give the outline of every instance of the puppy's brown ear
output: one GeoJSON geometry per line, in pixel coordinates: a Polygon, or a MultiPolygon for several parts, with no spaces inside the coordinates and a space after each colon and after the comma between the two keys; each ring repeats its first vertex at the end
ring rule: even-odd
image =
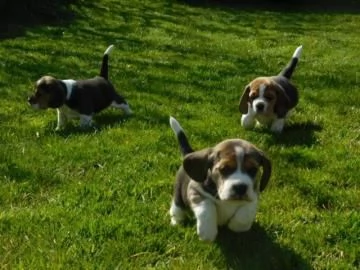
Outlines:
{"type": "Polygon", "coordinates": [[[278,117],[280,118],[284,118],[286,115],[288,111],[290,106],[290,102],[289,98],[282,87],[275,85],[274,88],[276,91],[277,96],[276,98],[276,102],[274,106],[274,110],[278,117]]]}
{"type": "Polygon", "coordinates": [[[247,85],[245,88],[243,93],[240,99],[239,104],[239,111],[243,114],[247,114],[248,112],[248,105],[250,89],[250,85],[247,85]]]}
{"type": "Polygon", "coordinates": [[[189,176],[192,179],[198,182],[202,182],[206,180],[208,172],[208,170],[212,167],[212,163],[213,163],[212,159],[210,156],[212,152],[212,148],[208,148],[202,150],[196,151],[186,155],[184,158],[183,163],[183,167],[185,171],[189,176]]]}

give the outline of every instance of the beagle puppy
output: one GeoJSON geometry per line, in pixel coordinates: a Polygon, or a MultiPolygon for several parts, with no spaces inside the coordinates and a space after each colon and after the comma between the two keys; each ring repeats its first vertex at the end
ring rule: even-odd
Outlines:
{"type": "Polygon", "coordinates": [[[192,149],[182,128],[175,118],[170,117],[170,125],[178,140],[183,157],[183,162],[177,173],[173,197],[170,210],[171,224],[175,225],[183,222],[186,216],[187,209],[191,209],[195,216],[197,225],[197,234],[201,240],[211,242],[215,240],[218,230],[218,226],[226,226],[235,233],[249,230],[255,219],[260,192],[264,190],[269,181],[271,173],[271,163],[264,153],[249,142],[239,139],[231,139],[225,140],[214,146],[197,151],[192,149]],[[260,167],[262,167],[262,177],[256,177],[260,167]]]}
{"type": "Polygon", "coordinates": [[[256,122],[270,127],[271,131],[281,133],[283,129],[288,112],[298,104],[298,89],[289,81],[296,67],[302,52],[302,46],[299,46],[295,51],[290,62],[288,64],[277,76],[261,77],[256,78],[247,85],[240,99],[239,105],[239,109],[242,114],[241,121],[242,126],[247,129],[253,128],[256,122]]]}
{"type": "Polygon", "coordinates": [[[71,80],[73,79],[63,80],[57,79],[51,76],[42,76],[36,83],[35,90],[35,94],[28,98],[29,104],[36,109],[43,109],[52,108],[57,109],[57,125],[56,130],[63,128],[67,120],[74,117],[80,117],[80,127],[92,126],[92,119],[93,115],[110,106],[121,109],[127,114],[131,114],[132,112],[124,97],[118,94],[114,87],[108,79],[108,57],[115,46],[111,45],[106,50],[103,56],[100,75],[90,79],[80,80],[71,80]]]}

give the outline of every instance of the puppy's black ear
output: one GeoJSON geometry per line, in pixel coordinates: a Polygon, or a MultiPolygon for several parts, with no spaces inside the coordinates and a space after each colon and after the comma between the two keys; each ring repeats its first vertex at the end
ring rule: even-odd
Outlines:
{"type": "Polygon", "coordinates": [[[274,87],[276,91],[277,96],[276,98],[276,102],[274,108],[275,113],[276,113],[279,118],[284,118],[286,115],[289,109],[290,105],[290,101],[288,96],[285,92],[283,88],[277,85],[274,87]]]}
{"type": "Polygon", "coordinates": [[[206,180],[208,172],[208,170],[212,167],[213,163],[211,156],[212,151],[211,147],[206,149],[200,150],[186,155],[184,158],[183,163],[183,167],[185,171],[190,177],[192,179],[198,182],[202,182],[206,180]]]}
{"type": "Polygon", "coordinates": [[[260,181],[260,192],[262,192],[264,190],[268,183],[269,182],[272,170],[271,162],[270,161],[265,155],[262,151],[258,151],[259,162],[263,169],[262,174],[260,181]]]}
{"type": "Polygon", "coordinates": [[[57,82],[50,86],[48,86],[48,92],[50,97],[49,98],[49,102],[48,106],[51,108],[57,108],[61,107],[64,103],[66,98],[66,86],[59,82],[57,82]]]}
{"type": "Polygon", "coordinates": [[[249,153],[248,154],[253,160],[254,158],[254,163],[249,163],[254,165],[250,166],[249,171],[253,171],[252,175],[250,176],[255,177],[257,170],[258,172],[258,167],[261,166],[262,168],[262,174],[260,180],[260,184],[259,188],[261,192],[264,190],[268,183],[270,178],[272,169],[270,160],[267,158],[263,152],[255,147],[252,147],[249,153]],[[251,167],[254,166],[255,165],[255,167],[251,167]]]}
{"type": "Polygon", "coordinates": [[[245,88],[243,93],[240,99],[239,104],[239,111],[243,114],[247,114],[248,112],[248,105],[250,89],[250,85],[247,85],[245,88]]]}

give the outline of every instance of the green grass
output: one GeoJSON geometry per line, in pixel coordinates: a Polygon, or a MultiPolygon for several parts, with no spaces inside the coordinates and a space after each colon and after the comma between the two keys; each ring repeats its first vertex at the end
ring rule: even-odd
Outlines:
{"type": "Polygon", "coordinates": [[[214,6],[193,6],[171,1],[141,1],[102,0],[73,7],[75,19],[67,24],[29,27],[22,36],[0,40],[0,145],[0,268],[9,269],[320,269],[356,269],[360,267],[360,195],[359,191],[360,137],[360,106],[359,15],[349,13],[299,12],[223,8],[214,6]],[[175,172],[182,161],[177,144],[168,124],[169,115],[176,117],[185,129],[194,147],[198,149],[212,145],[226,138],[238,137],[249,140],[267,153],[273,164],[273,173],[270,184],[262,195],[256,222],[250,232],[237,234],[223,230],[215,243],[211,245],[199,242],[193,221],[184,227],[171,227],[168,214],[175,172]],[[125,117],[114,109],[106,110],[95,118],[100,129],[85,132],[77,128],[77,122],[72,123],[64,132],[55,133],[56,113],[52,111],[41,112],[32,110],[25,102],[40,75],[50,74],[60,78],[86,78],[97,74],[103,52],[109,44],[115,44],[116,48],[110,58],[110,79],[127,98],[135,113],[132,117],[125,117]],[[300,102],[290,119],[283,134],[276,136],[262,129],[245,131],[240,125],[237,103],[243,88],[254,76],[275,74],[286,64],[296,47],[301,43],[304,47],[303,55],[293,79],[300,90],[300,102]]]}

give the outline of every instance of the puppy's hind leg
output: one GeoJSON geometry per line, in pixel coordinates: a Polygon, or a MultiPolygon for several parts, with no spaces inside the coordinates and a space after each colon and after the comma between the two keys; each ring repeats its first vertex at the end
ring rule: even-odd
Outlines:
{"type": "Polygon", "coordinates": [[[122,96],[116,94],[114,98],[114,100],[111,104],[111,106],[122,110],[128,115],[131,115],[133,113],[129,105],[126,101],[122,96]]]}
{"type": "Polygon", "coordinates": [[[80,115],[80,127],[83,128],[91,127],[93,123],[92,121],[92,117],[91,115],[81,114],[80,115]]]}

